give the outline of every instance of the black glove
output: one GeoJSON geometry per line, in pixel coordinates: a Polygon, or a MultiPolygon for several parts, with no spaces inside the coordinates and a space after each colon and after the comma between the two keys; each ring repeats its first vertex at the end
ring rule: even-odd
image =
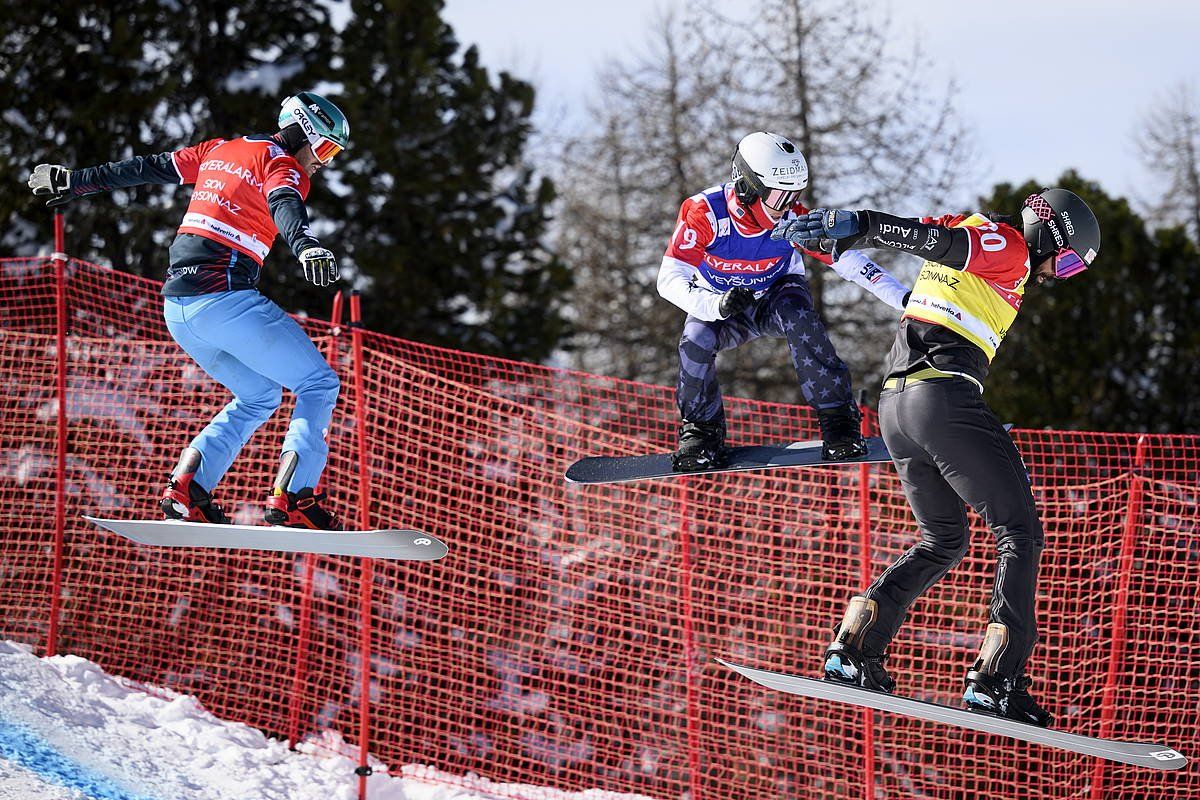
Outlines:
{"type": "Polygon", "coordinates": [[[62,205],[74,198],[70,191],[71,170],[62,165],[38,164],[29,177],[27,183],[35,196],[51,196],[46,204],[49,208],[62,205]]]}
{"type": "Polygon", "coordinates": [[[785,240],[798,247],[809,249],[820,247],[823,252],[829,252],[835,261],[846,251],[853,248],[862,235],[864,224],[858,213],[854,211],[841,209],[816,209],[803,216],[788,220],[780,220],[772,231],[771,238],[777,240],[785,240]],[[827,251],[823,245],[814,243],[821,240],[833,240],[827,251]]]}
{"type": "Polygon", "coordinates": [[[306,280],[320,287],[328,286],[338,280],[340,276],[335,257],[329,250],[319,247],[310,247],[301,253],[299,259],[303,267],[306,280]]]}
{"type": "Polygon", "coordinates": [[[727,319],[744,311],[755,302],[754,292],[746,287],[737,287],[723,294],[718,310],[723,319],[727,319]]]}

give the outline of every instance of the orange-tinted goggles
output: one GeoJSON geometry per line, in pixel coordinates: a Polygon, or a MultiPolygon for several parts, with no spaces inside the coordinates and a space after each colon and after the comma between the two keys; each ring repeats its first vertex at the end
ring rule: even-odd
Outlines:
{"type": "Polygon", "coordinates": [[[339,153],[343,150],[342,146],[328,139],[322,138],[312,147],[315,157],[323,164],[327,164],[339,153]]]}

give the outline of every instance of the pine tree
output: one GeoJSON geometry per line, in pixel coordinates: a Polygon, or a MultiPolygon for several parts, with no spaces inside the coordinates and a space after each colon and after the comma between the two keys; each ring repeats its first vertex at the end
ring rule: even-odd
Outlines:
{"type": "MultiPolygon", "coordinates": [[[[14,179],[0,182],[0,210],[9,222],[0,238],[0,253],[32,253],[44,248],[50,235],[50,214],[25,188],[23,178],[40,161],[78,167],[171,150],[205,139],[275,131],[280,99],[301,90],[315,89],[339,103],[351,121],[351,147],[314,179],[310,208],[314,228],[369,296],[364,306],[369,327],[430,342],[535,359],[549,355],[568,331],[558,300],[569,284],[569,272],[541,243],[555,189],[524,159],[535,92],[531,86],[506,74],[492,77],[473,48],[461,51],[435,0],[355,3],[344,31],[334,31],[325,5],[297,0],[281,0],[268,4],[74,3],[68,12],[45,2],[12,6],[0,31],[0,83],[13,91],[0,120],[0,163],[14,179]]],[[[139,274],[161,278],[167,265],[167,249],[191,196],[188,188],[151,186],[75,201],[67,207],[70,253],[139,274]]],[[[287,309],[327,315],[331,291],[306,284],[287,246],[278,239],[264,269],[261,290],[287,309]]]]}
{"type": "MultiPolygon", "coordinates": [[[[41,2],[8,5],[0,35],[0,82],[10,94],[0,119],[0,163],[13,179],[0,182],[0,211],[9,222],[0,236],[0,251],[27,254],[45,246],[50,234],[49,213],[27,191],[23,180],[35,164],[45,162],[80,167],[175,149],[208,138],[274,130],[280,93],[290,91],[286,79],[305,70],[332,33],[323,7],[301,0],[279,0],[268,5],[237,7],[209,2],[174,4],[119,2],[58,4],[41,2]]],[[[106,261],[133,273],[160,278],[167,267],[167,249],[189,200],[189,188],[148,186],[73,202],[67,207],[70,253],[86,259],[106,261]]],[[[294,271],[294,260],[285,267],[277,254],[268,266],[294,271]]]]}
{"type": "Polygon", "coordinates": [[[472,47],[462,51],[450,28],[440,18],[440,0],[365,0],[351,3],[353,16],[342,34],[338,63],[328,76],[342,88],[334,97],[351,121],[351,147],[338,167],[335,196],[314,202],[341,221],[328,240],[361,274],[369,296],[363,308],[368,326],[414,339],[537,360],[549,355],[567,331],[558,300],[569,284],[568,270],[541,243],[555,189],[524,158],[534,100],[533,87],[502,72],[494,80],[472,47]]]}
{"type": "MultiPolygon", "coordinates": [[[[988,382],[987,401],[1000,415],[1022,426],[1101,430],[1193,431],[1200,422],[1200,406],[1192,389],[1200,378],[1200,336],[1193,321],[1200,315],[1200,255],[1180,226],[1151,232],[1125,199],[1110,197],[1096,184],[1068,171],[1054,184],[1079,194],[1096,213],[1102,234],[1099,256],[1087,271],[1049,288],[1029,285],[1019,316],[995,359],[988,382]]],[[[1001,183],[981,204],[983,209],[1015,213],[1025,197],[1044,187],[1030,181],[1018,187],[1001,183]]]]}

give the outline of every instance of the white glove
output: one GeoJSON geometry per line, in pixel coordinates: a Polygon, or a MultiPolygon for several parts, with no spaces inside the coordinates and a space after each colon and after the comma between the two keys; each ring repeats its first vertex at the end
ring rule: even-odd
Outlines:
{"type": "Polygon", "coordinates": [[[47,206],[52,207],[64,204],[73,198],[69,191],[71,170],[62,165],[38,164],[29,177],[27,183],[35,196],[49,196],[47,206]]]}
{"type": "Polygon", "coordinates": [[[320,287],[328,286],[339,280],[340,274],[336,260],[332,252],[327,249],[319,247],[309,247],[300,254],[299,259],[303,267],[306,280],[320,287]]]}

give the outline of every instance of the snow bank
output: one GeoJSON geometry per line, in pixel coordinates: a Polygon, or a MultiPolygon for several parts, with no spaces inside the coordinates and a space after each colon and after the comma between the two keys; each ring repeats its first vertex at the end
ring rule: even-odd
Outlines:
{"type": "MultiPolygon", "coordinates": [[[[0,799],[75,800],[94,797],[134,800],[357,800],[356,751],[332,731],[299,745],[296,750],[243,724],[223,721],[210,714],[193,697],[151,687],[152,694],[135,684],[106,674],[96,664],[76,656],[35,657],[26,646],[0,641],[0,799]]],[[[540,800],[647,800],[638,796],[594,790],[572,794],[542,787],[494,783],[476,776],[453,776],[422,765],[407,765],[390,776],[381,763],[373,762],[376,773],[368,778],[369,800],[495,800],[496,796],[540,800]]]]}

